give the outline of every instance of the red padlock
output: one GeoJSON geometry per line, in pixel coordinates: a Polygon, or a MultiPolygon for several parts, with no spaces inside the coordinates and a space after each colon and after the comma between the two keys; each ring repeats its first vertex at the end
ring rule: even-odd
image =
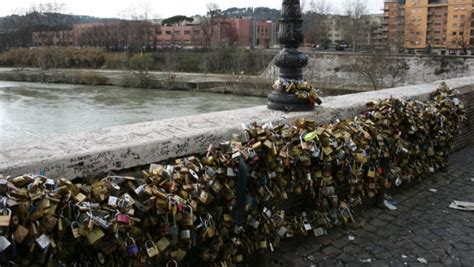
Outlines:
{"type": "Polygon", "coordinates": [[[129,224],[130,222],[130,220],[128,216],[124,214],[118,213],[116,215],[116,221],[120,224],[129,224]]]}
{"type": "Polygon", "coordinates": [[[160,232],[162,236],[166,236],[169,235],[169,225],[168,223],[164,223],[161,225],[160,232]]]}
{"type": "Polygon", "coordinates": [[[180,213],[184,211],[185,207],[182,203],[178,202],[176,205],[177,211],[178,212],[180,213]]]}

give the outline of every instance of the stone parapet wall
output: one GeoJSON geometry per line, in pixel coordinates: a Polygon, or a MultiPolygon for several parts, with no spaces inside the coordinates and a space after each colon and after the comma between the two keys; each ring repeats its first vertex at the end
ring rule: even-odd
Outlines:
{"type": "MultiPolygon", "coordinates": [[[[0,173],[7,175],[20,175],[26,173],[43,173],[50,177],[60,176],[70,178],[97,176],[107,172],[127,169],[152,163],[205,151],[209,144],[217,144],[224,140],[230,139],[232,133],[240,133],[242,123],[261,122],[292,122],[296,119],[302,117],[314,119],[321,123],[326,123],[339,119],[353,117],[365,109],[366,102],[389,97],[424,101],[428,99],[431,92],[438,87],[440,82],[410,86],[341,96],[324,98],[324,103],[313,112],[305,112],[289,113],[267,110],[266,106],[220,112],[156,121],[106,128],[94,131],[70,134],[47,139],[34,143],[19,144],[0,148],[0,173]]],[[[473,122],[474,110],[474,77],[446,80],[447,84],[453,88],[458,89],[468,112],[468,118],[455,145],[458,148],[472,144],[474,132],[473,122]]]]}
{"type": "MultiPolygon", "coordinates": [[[[470,56],[450,56],[428,55],[392,55],[393,58],[403,59],[407,64],[409,68],[405,75],[402,75],[396,78],[396,86],[419,84],[430,82],[436,80],[466,77],[474,75],[474,57],[470,56]]],[[[323,53],[309,53],[309,64],[304,70],[304,77],[314,82],[329,83],[337,81],[341,87],[346,87],[353,88],[357,86],[364,88],[372,88],[368,79],[359,73],[348,70],[347,67],[353,65],[358,59],[370,56],[370,54],[358,53],[323,53]]],[[[276,79],[279,73],[278,68],[272,62],[262,74],[261,77],[268,79],[276,79]]],[[[389,87],[392,81],[389,75],[384,79],[384,87],[389,87]]]]}

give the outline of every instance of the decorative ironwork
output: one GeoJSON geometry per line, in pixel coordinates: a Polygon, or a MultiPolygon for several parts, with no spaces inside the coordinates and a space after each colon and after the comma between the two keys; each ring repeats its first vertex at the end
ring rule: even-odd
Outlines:
{"type": "MultiPolygon", "coordinates": [[[[308,56],[298,50],[298,46],[303,42],[304,38],[302,13],[299,0],[283,0],[281,13],[279,34],[278,36],[282,49],[276,59],[275,64],[280,70],[278,84],[296,84],[296,88],[300,88],[299,84],[305,84],[303,77],[303,69],[308,63],[308,56]]],[[[314,103],[320,101],[313,88],[301,87],[305,91],[298,94],[291,93],[282,86],[274,86],[274,90],[268,97],[268,109],[291,111],[305,111],[314,109],[314,103]]]]}

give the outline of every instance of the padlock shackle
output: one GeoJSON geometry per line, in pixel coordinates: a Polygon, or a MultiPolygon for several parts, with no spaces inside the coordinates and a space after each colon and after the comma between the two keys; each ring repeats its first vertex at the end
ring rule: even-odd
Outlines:
{"type": "Polygon", "coordinates": [[[137,244],[136,243],[133,237],[128,236],[126,237],[124,242],[127,247],[130,245],[132,245],[127,242],[127,241],[131,240],[133,244],[137,244]]]}
{"type": "Polygon", "coordinates": [[[156,248],[156,244],[151,240],[147,240],[145,243],[145,248],[152,248],[150,247],[156,248]]]}

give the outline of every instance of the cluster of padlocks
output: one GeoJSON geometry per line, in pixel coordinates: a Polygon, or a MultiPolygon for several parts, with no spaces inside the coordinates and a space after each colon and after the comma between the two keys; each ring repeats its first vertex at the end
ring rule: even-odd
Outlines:
{"type": "Polygon", "coordinates": [[[39,175],[27,175],[0,178],[1,205],[0,228],[0,260],[2,265],[8,263],[21,265],[41,264],[53,266],[64,265],[138,265],[144,264],[168,266],[187,265],[226,266],[244,262],[250,253],[274,250],[281,240],[297,234],[321,236],[332,226],[354,222],[353,210],[382,190],[401,185],[426,172],[433,172],[445,165],[451,145],[464,117],[463,107],[453,90],[443,84],[427,102],[407,101],[391,98],[366,104],[368,110],[355,118],[320,126],[312,120],[299,119],[292,125],[253,124],[243,126],[242,132],[233,136],[231,140],[209,148],[204,154],[181,158],[162,164],[152,164],[142,177],[110,176],[90,184],[77,182],[62,178],[54,179],[39,175]],[[295,196],[300,196],[304,203],[296,209],[288,209],[287,203],[295,196]]]}
{"type": "Polygon", "coordinates": [[[300,99],[304,99],[313,105],[318,104],[319,106],[322,102],[319,96],[318,91],[309,81],[303,80],[300,81],[281,78],[276,80],[272,86],[273,90],[279,91],[283,91],[296,97],[300,99]]]}

